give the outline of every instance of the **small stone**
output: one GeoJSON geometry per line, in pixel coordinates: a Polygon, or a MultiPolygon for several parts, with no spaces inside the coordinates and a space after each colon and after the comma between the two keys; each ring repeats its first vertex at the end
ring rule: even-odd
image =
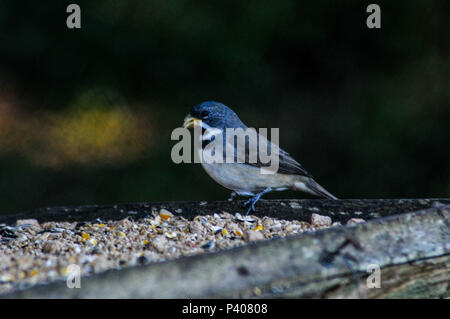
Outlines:
{"type": "Polygon", "coordinates": [[[339,222],[333,222],[331,226],[341,226],[343,225],[339,222]]]}
{"type": "Polygon", "coordinates": [[[249,230],[251,231],[246,231],[244,234],[244,240],[248,242],[252,242],[257,241],[264,240],[264,236],[261,232],[257,231],[249,230]]]}
{"type": "Polygon", "coordinates": [[[43,246],[42,248],[43,252],[48,253],[54,253],[60,250],[60,244],[56,241],[47,241],[43,246]]]}
{"type": "Polygon", "coordinates": [[[311,224],[303,221],[300,221],[299,224],[302,230],[307,230],[311,228],[311,224]]]}
{"type": "Polygon", "coordinates": [[[300,228],[301,226],[297,224],[292,224],[292,223],[290,224],[284,229],[288,232],[297,232],[300,228]]]}
{"type": "Polygon", "coordinates": [[[224,228],[225,228],[231,231],[239,228],[238,224],[233,222],[230,222],[226,223],[224,228]]]}
{"type": "Polygon", "coordinates": [[[256,220],[250,216],[245,216],[245,217],[240,214],[241,213],[236,213],[235,216],[236,220],[240,221],[241,222],[245,222],[254,223],[256,220]]]}
{"type": "Polygon", "coordinates": [[[74,244],[73,247],[73,251],[77,254],[81,253],[82,251],[81,247],[77,244],[74,244]]]}
{"type": "Polygon", "coordinates": [[[319,215],[320,214],[313,213],[311,217],[311,223],[315,226],[330,226],[332,222],[331,218],[327,216],[319,215]]]}
{"type": "Polygon", "coordinates": [[[167,238],[172,239],[177,238],[177,233],[175,232],[168,231],[170,232],[166,232],[165,235],[167,238]]]}
{"type": "Polygon", "coordinates": [[[204,233],[205,232],[205,228],[202,224],[202,223],[196,220],[193,221],[193,222],[189,224],[189,228],[190,232],[195,233],[200,235],[204,233]]]}
{"type": "Polygon", "coordinates": [[[350,224],[364,223],[365,221],[364,219],[358,218],[351,218],[351,219],[347,221],[347,225],[350,224]]]}
{"type": "Polygon", "coordinates": [[[282,230],[282,227],[281,222],[280,224],[279,222],[275,224],[270,227],[269,229],[274,232],[278,232],[282,230]]]}
{"type": "Polygon", "coordinates": [[[17,220],[16,223],[17,226],[24,225],[30,225],[38,227],[40,227],[38,220],[34,219],[20,219],[22,220],[17,220]]]}
{"type": "Polygon", "coordinates": [[[161,224],[161,220],[162,220],[160,216],[159,215],[155,217],[151,222],[151,224],[155,226],[159,226],[161,224]]]}
{"type": "Polygon", "coordinates": [[[210,227],[211,226],[210,222],[204,217],[202,216],[198,216],[193,220],[199,220],[202,224],[202,225],[206,227],[210,227]]]}
{"type": "Polygon", "coordinates": [[[233,215],[227,212],[223,211],[222,210],[221,217],[223,219],[232,219],[233,217],[233,215]]]}
{"type": "Polygon", "coordinates": [[[274,222],[272,218],[264,217],[262,224],[262,225],[264,228],[268,228],[274,224],[274,222]]]}
{"type": "Polygon", "coordinates": [[[152,244],[155,249],[159,252],[164,252],[164,250],[168,242],[165,236],[159,235],[158,235],[152,240],[152,244]]]}
{"type": "Polygon", "coordinates": [[[22,234],[17,234],[16,240],[19,242],[24,242],[28,240],[28,237],[26,235],[22,234]]]}
{"type": "Polygon", "coordinates": [[[128,217],[125,218],[117,222],[117,225],[126,227],[130,227],[132,224],[132,223],[129,219],[128,217]]]}

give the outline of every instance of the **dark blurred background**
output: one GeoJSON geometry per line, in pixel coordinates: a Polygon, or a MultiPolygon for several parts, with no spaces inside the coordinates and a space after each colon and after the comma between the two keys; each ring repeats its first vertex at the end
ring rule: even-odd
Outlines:
{"type": "MultiPolygon", "coordinates": [[[[250,127],[280,127],[280,146],[289,152],[331,192],[341,198],[385,198],[450,197],[449,123],[450,119],[448,1],[377,1],[381,8],[382,29],[367,29],[366,22],[368,1],[279,0],[275,1],[168,1],[75,1],[82,8],[81,29],[67,29],[66,24],[66,6],[73,1],[0,1],[0,214],[46,206],[178,200],[226,199],[230,192],[211,180],[198,164],[173,164],[169,151],[176,142],[170,140],[171,131],[180,125],[192,106],[206,100],[217,100],[233,108],[250,127]]],[[[265,196],[269,198],[308,197],[302,193],[285,192],[265,196]]]]}

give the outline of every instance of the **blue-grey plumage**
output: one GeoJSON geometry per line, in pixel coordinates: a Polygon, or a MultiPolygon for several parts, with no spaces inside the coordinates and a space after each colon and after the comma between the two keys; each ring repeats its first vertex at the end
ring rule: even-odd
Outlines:
{"type": "MultiPolygon", "coordinates": [[[[289,189],[306,192],[321,197],[331,199],[338,199],[317,183],[309,173],[296,161],[287,153],[271,142],[267,141],[269,150],[277,150],[279,157],[278,170],[273,174],[261,174],[260,168],[265,165],[259,160],[255,162],[249,161],[248,153],[242,155],[242,163],[237,162],[209,163],[202,162],[202,166],[211,178],[221,185],[235,192],[240,195],[249,196],[253,196],[253,198],[247,202],[250,206],[247,215],[262,195],[270,191],[277,191],[289,189]]],[[[227,128],[242,129],[248,129],[247,127],[231,109],[221,103],[210,101],[199,104],[194,107],[188,116],[185,118],[184,127],[191,127],[199,125],[210,132],[222,132],[224,143],[229,143],[224,135],[227,128]]],[[[213,133],[203,136],[203,147],[215,137],[213,133]]],[[[256,133],[256,139],[266,139],[256,133]]],[[[244,151],[249,152],[246,146],[244,151]]],[[[236,145],[232,146],[236,151],[236,145]]]]}

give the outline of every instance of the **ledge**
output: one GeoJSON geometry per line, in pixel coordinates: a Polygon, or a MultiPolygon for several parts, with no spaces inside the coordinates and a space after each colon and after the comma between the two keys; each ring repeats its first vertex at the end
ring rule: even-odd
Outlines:
{"type": "MultiPolygon", "coordinates": [[[[362,200],[263,200],[257,204],[257,215],[273,216],[281,219],[309,221],[312,213],[327,215],[344,223],[351,218],[364,218],[367,223],[335,227],[282,238],[267,240],[232,249],[119,270],[113,270],[84,278],[81,289],[69,289],[64,282],[40,285],[1,296],[15,298],[247,298],[257,297],[334,298],[445,298],[449,298],[450,264],[450,199],[390,199],[384,200],[366,199],[362,200]],[[379,265],[381,269],[381,288],[367,288],[368,266],[373,264],[379,265]]],[[[163,208],[173,211],[182,210],[179,214],[188,219],[204,214],[211,214],[217,211],[242,212],[242,202],[182,202],[127,204],[121,205],[47,208],[13,215],[0,217],[0,223],[12,224],[18,219],[35,218],[41,221],[75,221],[92,220],[96,218],[117,220],[130,216],[134,219],[142,218],[152,210],[163,208]]]]}

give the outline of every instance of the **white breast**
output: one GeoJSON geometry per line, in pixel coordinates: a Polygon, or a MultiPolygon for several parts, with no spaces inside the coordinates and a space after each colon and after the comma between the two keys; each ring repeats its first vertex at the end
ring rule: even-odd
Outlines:
{"type": "Polygon", "coordinates": [[[235,163],[216,163],[210,164],[206,163],[202,163],[203,167],[208,174],[212,178],[218,183],[227,188],[235,191],[239,193],[252,193],[261,191],[268,187],[270,187],[275,190],[283,190],[292,187],[295,182],[296,177],[292,175],[278,174],[262,174],[259,168],[243,164],[235,163]]]}

